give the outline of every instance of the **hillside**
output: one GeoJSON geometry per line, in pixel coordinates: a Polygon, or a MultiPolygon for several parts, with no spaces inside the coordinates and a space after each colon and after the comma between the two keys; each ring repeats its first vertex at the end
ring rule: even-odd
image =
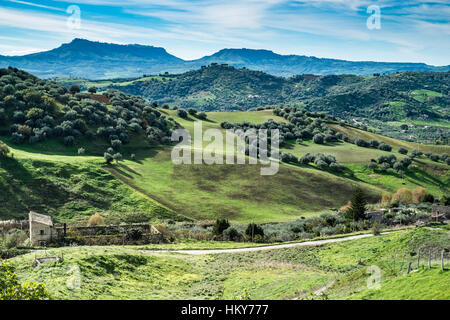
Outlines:
{"type": "MultiPolygon", "coordinates": [[[[448,241],[448,231],[419,229],[387,234],[380,236],[323,245],[240,253],[197,255],[170,253],[144,252],[135,247],[67,247],[47,250],[48,255],[65,257],[63,261],[45,263],[37,267],[32,267],[32,261],[39,252],[30,253],[11,259],[17,265],[20,281],[42,281],[55,299],[230,299],[245,294],[252,300],[271,299],[373,299],[393,300],[398,299],[418,300],[423,299],[446,300],[450,298],[448,287],[449,270],[440,271],[439,259],[433,259],[429,270],[424,259],[417,268],[417,258],[413,254],[422,246],[430,246],[430,241],[448,241]],[[381,272],[380,289],[368,288],[366,283],[372,275],[367,270],[375,265],[381,272]],[[406,274],[406,266],[410,261],[414,272],[406,274]],[[80,284],[70,291],[67,283],[80,284]],[[320,290],[321,294],[313,295],[320,290]]],[[[164,249],[168,246],[155,245],[164,249]]]]}
{"type": "Polygon", "coordinates": [[[4,74],[1,78],[3,119],[0,138],[10,149],[8,158],[0,160],[0,181],[6,191],[2,196],[4,205],[0,210],[1,218],[23,217],[29,209],[51,213],[57,220],[78,222],[95,212],[100,212],[108,218],[108,223],[137,219],[156,220],[189,218],[195,220],[223,218],[240,223],[285,221],[319,214],[325,210],[334,210],[347,203],[356,186],[362,188],[370,202],[376,203],[384,192],[391,193],[402,187],[413,189],[423,186],[429,192],[439,198],[448,192],[448,146],[422,145],[389,138],[336,121],[331,117],[287,107],[270,110],[242,112],[210,112],[202,122],[204,129],[215,128],[223,131],[225,127],[278,127],[282,133],[281,152],[300,158],[308,154],[317,158],[305,163],[283,161],[277,174],[272,176],[260,176],[260,165],[175,165],[171,160],[171,148],[167,143],[171,128],[183,127],[192,133],[196,116],[181,117],[176,110],[169,110],[150,105],[138,98],[107,90],[104,94],[71,93],[57,94],[58,90],[64,91],[64,87],[48,81],[44,81],[15,69],[1,69],[4,74]],[[400,147],[406,148],[409,156],[416,147],[430,154],[407,157],[398,151],[400,147]],[[389,144],[391,149],[361,145],[361,141],[377,140],[378,145],[389,144]],[[380,159],[376,169],[368,169],[370,159],[380,159]],[[323,143],[315,143],[313,137],[318,134],[324,136],[323,143]],[[380,169],[387,156],[390,160],[388,169],[380,169]],[[133,206],[140,208],[133,216],[132,211],[133,206]],[[326,166],[321,163],[322,159],[328,161],[326,166]],[[96,100],[107,100],[106,104],[96,100]]]}
{"type": "Polygon", "coordinates": [[[280,55],[268,50],[236,49],[224,49],[212,55],[191,61],[186,61],[167,53],[165,49],[151,46],[139,45],[122,45],[94,42],[82,39],[74,39],[73,41],[51,50],[23,56],[0,56],[0,67],[6,67],[11,66],[23,69],[44,78],[64,77],[68,75],[92,79],[108,79],[122,77],[138,77],[144,74],[156,74],[168,72],[177,73],[200,68],[211,63],[225,63],[239,68],[244,67],[279,76],[291,76],[301,74],[317,74],[321,75],[336,74],[348,74],[371,75],[375,73],[391,73],[405,71],[448,71],[450,66],[438,67],[432,66],[421,63],[405,63],[377,62],[363,61],[359,62],[294,55],[280,55]]]}
{"type": "Polygon", "coordinates": [[[449,94],[450,72],[409,72],[380,76],[366,77],[351,75],[341,75],[319,76],[309,75],[297,76],[287,79],[247,69],[237,69],[230,66],[214,64],[207,67],[177,75],[142,78],[135,80],[101,82],[61,80],[67,86],[73,83],[78,83],[84,88],[94,86],[101,89],[114,88],[130,94],[139,95],[162,104],[166,103],[184,108],[193,108],[205,111],[247,110],[266,106],[291,104],[303,106],[306,110],[330,114],[342,119],[351,120],[356,124],[378,129],[382,133],[398,138],[414,141],[434,142],[441,139],[441,143],[448,143],[450,122],[450,98],[449,94]]]}

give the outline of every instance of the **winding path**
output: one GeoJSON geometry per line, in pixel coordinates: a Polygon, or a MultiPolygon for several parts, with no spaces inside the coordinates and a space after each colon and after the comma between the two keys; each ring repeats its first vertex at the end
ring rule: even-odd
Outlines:
{"type": "MultiPolygon", "coordinates": [[[[308,246],[317,246],[330,243],[340,242],[371,237],[373,237],[373,234],[364,234],[362,235],[358,235],[339,238],[321,240],[309,241],[295,243],[291,243],[275,245],[264,246],[258,247],[240,248],[232,249],[218,249],[196,250],[140,250],[141,252],[146,253],[178,253],[194,255],[216,254],[233,253],[251,252],[258,251],[288,248],[308,246]]],[[[386,234],[399,231],[392,231],[390,232],[385,232],[380,234],[386,234]]]]}

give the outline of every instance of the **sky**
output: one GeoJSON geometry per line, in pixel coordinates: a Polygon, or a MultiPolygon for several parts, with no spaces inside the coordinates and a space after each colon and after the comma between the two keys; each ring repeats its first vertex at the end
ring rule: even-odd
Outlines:
{"type": "Polygon", "coordinates": [[[75,38],[81,38],[96,41],[126,44],[134,43],[164,47],[169,53],[186,60],[196,59],[214,53],[223,48],[239,48],[268,49],[280,54],[292,54],[361,61],[379,61],[422,62],[433,65],[450,65],[450,0],[438,0],[431,2],[407,0],[403,1],[337,0],[175,0],[83,0],[79,1],[63,0],[56,1],[14,0],[0,0],[0,55],[22,55],[52,49],[75,38]]]}

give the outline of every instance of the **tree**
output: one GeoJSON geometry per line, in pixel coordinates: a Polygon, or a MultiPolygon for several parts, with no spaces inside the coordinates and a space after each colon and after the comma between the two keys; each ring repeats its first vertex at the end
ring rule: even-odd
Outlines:
{"type": "Polygon", "coordinates": [[[75,140],[76,139],[72,136],[68,136],[66,137],[65,137],[63,141],[64,143],[64,145],[68,146],[72,146],[74,144],[75,140]]]}
{"type": "Polygon", "coordinates": [[[412,158],[420,156],[423,154],[420,150],[416,149],[414,149],[413,151],[412,149],[411,156],[412,158]]]}
{"type": "Polygon", "coordinates": [[[116,161],[117,165],[122,159],[123,158],[121,153],[117,153],[113,155],[113,159],[116,161]]]}
{"type": "Polygon", "coordinates": [[[314,143],[319,144],[323,144],[324,140],[324,136],[322,134],[318,133],[319,134],[314,135],[313,140],[314,143]]]}
{"type": "Polygon", "coordinates": [[[88,87],[88,92],[92,94],[95,94],[97,91],[98,90],[94,87],[90,87],[89,89],[88,87]]]}
{"type": "Polygon", "coordinates": [[[177,115],[182,118],[187,118],[187,112],[185,110],[181,109],[180,108],[177,112],[177,115]]]}
{"type": "Polygon", "coordinates": [[[107,164],[109,164],[114,160],[112,155],[110,154],[112,153],[105,152],[104,154],[104,158],[107,164]]]}
{"type": "Polygon", "coordinates": [[[122,145],[122,141],[117,139],[111,141],[111,145],[113,149],[118,150],[120,149],[122,145]]]}
{"type": "Polygon", "coordinates": [[[348,209],[346,213],[346,217],[352,220],[356,221],[361,220],[365,218],[365,214],[367,202],[363,191],[359,188],[357,188],[354,192],[351,200],[351,204],[349,209],[348,209]]]}
{"type": "Polygon", "coordinates": [[[250,223],[247,227],[245,234],[250,237],[251,237],[252,241],[257,236],[264,237],[264,231],[262,227],[254,223],[250,223]]]}
{"type": "Polygon", "coordinates": [[[201,120],[206,120],[207,118],[207,114],[205,112],[201,112],[197,114],[197,118],[201,120]]]}
{"type": "Polygon", "coordinates": [[[71,94],[75,94],[80,92],[81,91],[79,86],[77,85],[71,85],[69,89],[69,91],[71,94]]]}
{"type": "Polygon", "coordinates": [[[1,141],[0,142],[0,158],[6,158],[10,151],[7,145],[1,141]]]}
{"type": "Polygon", "coordinates": [[[212,229],[213,234],[218,235],[222,235],[223,232],[230,227],[228,220],[224,219],[217,219],[213,227],[213,231],[212,229]]]}
{"type": "Polygon", "coordinates": [[[374,171],[378,168],[378,164],[374,161],[370,161],[368,165],[368,168],[372,170],[373,171],[374,171]]]}
{"type": "Polygon", "coordinates": [[[408,154],[408,150],[405,148],[402,147],[398,149],[398,151],[400,154],[404,154],[404,155],[408,154]]]}
{"type": "Polygon", "coordinates": [[[392,149],[393,148],[389,145],[384,143],[382,143],[377,147],[381,150],[390,152],[392,149]]]}
{"type": "Polygon", "coordinates": [[[230,227],[223,231],[223,235],[231,241],[239,240],[240,239],[242,235],[241,234],[238,230],[233,227],[230,227]]]}
{"type": "Polygon", "coordinates": [[[0,259],[0,300],[47,300],[51,297],[46,289],[44,284],[30,283],[26,283],[20,284],[15,273],[15,267],[8,261],[0,259]]]}

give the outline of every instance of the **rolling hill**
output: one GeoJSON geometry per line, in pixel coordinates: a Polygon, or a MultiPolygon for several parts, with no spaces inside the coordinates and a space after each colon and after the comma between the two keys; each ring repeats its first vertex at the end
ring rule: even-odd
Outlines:
{"type": "Polygon", "coordinates": [[[50,81],[41,80],[17,69],[0,69],[1,107],[0,138],[10,149],[9,156],[0,158],[0,184],[2,188],[0,215],[2,219],[24,216],[29,209],[51,214],[57,221],[82,222],[91,214],[99,212],[110,222],[126,221],[195,220],[226,218],[238,223],[285,221],[319,214],[325,210],[336,209],[346,203],[356,187],[362,188],[371,202],[378,201],[382,193],[393,192],[402,187],[412,189],[422,186],[439,198],[448,191],[448,167],[443,156],[450,151],[448,146],[422,145],[389,138],[356,128],[317,114],[312,114],[292,108],[286,108],[277,115],[271,110],[240,112],[210,112],[202,123],[205,129],[213,128],[223,130],[223,123],[235,125],[276,125],[283,129],[284,144],[280,151],[300,157],[308,153],[332,156],[341,164],[339,172],[331,168],[321,168],[315,163],[304,164],[283,162],[275,176],[260,176],[260,165],[175,165],[171,160],[172,147],[166,142],[171,129],[182,127],[191,132],[198,118],[191,115],[182,118],[176,110],[169,110],[151,105],[139,98],[114,91],[93,95],[85,93],[64,93],[64,87],[50,81]],[[400,161],[407,156],[398,152],[400,147],[443,155],[434,162],[424,155],[415,157],[412,161],[413,166],[401,174],[391,169],[385,171],[368,169],[369,159],[392,155],[400,161]],[[319,132],[334,136],[335,140],[321,144],[313,143],[311,135],[307,135],[299,142],[294,139],[302,128],[315,134],[319,132]],[[354,138],[383,142],[393,146],[392,151],[357,146],[354,138]],[[116,163],[105,163],[105,153],[120,153],[116,163]],[[349,139],[338,138],[338,132],[344,133],[349,139]]]}
{"type": "Polygon", "coordinates": [[[93,86],[103,90],[113,88],[127,93],[144,97],[159,104],[167,104],[187,109],[192,108],[204,111],[213,111],[246,110],[262,107],[288,104],[301,106],[310,112],[322,112],[363,125],[377,129],[381,132],[397,138],[428,142],[434,142],[439,139],[448,144],[450,120],[449,72],[408,72],[368,77],[353,75],[330,75],[326,76],[306,75],[292,77],[287,79],[248,69],[239,69],[226,65],[214,64],[181,74],[121,80],[97,81],[63,79],[58,81],[68,87],[72,84],[77,84],[86,89],[93,86]],[[406,129],[400,126],[407,123],[406,129]]]}
{"type": "Polygon", "coordinates": [[[301,74],[317,74],[321,75],[338,74],[348,74],[371,75],[375,73],[391,73],[403,71],[448,71],[450,66],[437,67],[419,63],[402,63],[362,61],[358,62],[296,55],[282,55],[266,50],[240,49],[224,49],[210,56],[190,61],[186,61],[167,53],[165,49],[151,46],[137,45],[122,45],[94,42],[82,39],[74,39],[73,41],[52,50],[21,56],[0,56],[0,67],[6,67],[11,66],[23,69],[44,78],[64,77],[68,75],[92,79],[106,79],[123,77],[138,77],[144,74],[156,74],[168,72],[179,73],[199,68],[212,63],[227,64],[237,67],[244,67],[279,76],[291,76],[301,74]]]}

